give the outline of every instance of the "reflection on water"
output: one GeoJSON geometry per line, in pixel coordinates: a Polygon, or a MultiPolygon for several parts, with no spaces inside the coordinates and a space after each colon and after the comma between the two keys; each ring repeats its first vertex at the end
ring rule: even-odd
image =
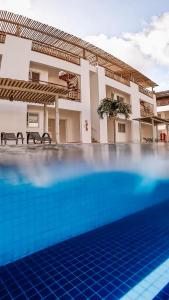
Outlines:
{"type": "Polygon", "coordinates": [[[20,182],[21,179],[41,186],[51,184],[59,180],[62,180],[83,175],[83,174],[104,171],[113,171],[118,170],[138,173],[145,177],[145,183],[147,182],[147,178],[155,179],[168,178],[169,174],[169,145],[160,145],[147,144],[143,145],[135,144],[128,145],[130,144],[109,145],[105,144],[101,145],[97,144],[88,144],[84,145],[42,145],[20,146],[19,147],[13,146],[0,147],[0,178],[15,183],[20,182]]]}

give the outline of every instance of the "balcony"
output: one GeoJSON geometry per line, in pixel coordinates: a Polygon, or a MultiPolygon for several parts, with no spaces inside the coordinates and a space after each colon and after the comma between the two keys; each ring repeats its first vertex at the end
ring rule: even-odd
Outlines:
{"type": "Polygon", "coordinates": [[[144,94],[149,97],[153,98],[153,94],[154,96],[153,92],[149,91],[149,90],[144,88],[141,86],[139,86],[139,92],[144,94]]]}
{"type": "Polygon", "coordinates": [[[61,59],[68,62],[75,64],[80,65],[80,58],[77,56],[65,51],[52,46],[47,45],[42,43],[32,42],[32,51],[35,51],[41,53],[61,59]]]}
{"type": "Polygon", "coordinates": [[[121,83],[125,85],[130,86],[130,81],[122,77],[121,77],[108,69],[106,69],[105,74],[106,76],[121,83]]]}
{"type": "Polygon", "coordinates": [[[29,77],[29,81],[31,82],[35,82],[43,84],[45,84],[52,87],[52,86],[55,87],[61,87],[67,89],[67,94],[68,95],[63,95],[60,97],[66,100],[68,100],[80,102],[80,98],[81,94],[79,89],[75,90],[68,90],[69,89],[65,86],[64,86],[50,82],[39,80],[33,80],[30,75],[29,77]]]}
{"type": "Polygon", "coordinates": [[[140,104],[140,116],[143,117],[150,117],[154,115],[154,107],[153,105],[148,103],[144,101],[141,101],[140,104]]]}

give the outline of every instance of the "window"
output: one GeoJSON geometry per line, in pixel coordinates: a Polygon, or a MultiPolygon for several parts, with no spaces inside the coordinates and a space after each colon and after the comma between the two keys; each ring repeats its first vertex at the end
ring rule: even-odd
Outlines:
{"type": "Polygon", "coordinates": [[[118,123],[118,132],[123,133],[127,132],[126,131],[126,125],[123,123],[118,123]]]}
{"type": "Polygon", "coordinates": [[[39,126],[39,114],[37,113],[27,113],[27,127],[34,128],[38,128],[39,126]]]}
{"type": "Polygon", "coordinates": [[[36,72],[31,72],[31,80],[34,82],[39,82],[40,80],[40,73],[36,72]]]}
{"type": "Polygon", "coordinates": [[[123,102],[124,102],[124,98],[118,95],[117,96],[117,100],[123,102]]]}

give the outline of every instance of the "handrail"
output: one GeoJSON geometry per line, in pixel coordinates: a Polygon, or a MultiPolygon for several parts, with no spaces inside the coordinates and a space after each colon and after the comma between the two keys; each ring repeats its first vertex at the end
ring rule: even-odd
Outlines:
{"type": "Polygon", "coordinates": [[[141,86],[139,86],[139,92],[140,92],[148,96],[149,97],[153,98],[153,92],[152,92],[147,89],[146,89],[141,86]]]}
{"type": "Polygon", "coordinates": [[[39,42],[34,42],[33,40],[32,45],[32,51],[40,52],[41,53],[55,57],[72,63],[75,64],[80,65],[80,57],[65,51],[49,45],[44,44],[39,42]]]}
{"type": "Polygon", "coordinates": [[[36,83],[37,82],[37,83],[48,84],[46,85],[61,87],[67,89],[67,95],[64,96],[63,94],[62,97],[64,99],[76,101],[78,101],[79,103],[80,99],[80,89],[75,90],[71,89],[73,90],[68,90],[67,86],[62,85],[47,81],[38,80],[38,81],[33,81],[31,77],[29,77],[29,81],[36,83]]]}
{"type": "Polygon", "coordinates": [[[105,75],[108,77],[117,81],[128,86],[130,86],[130,81],[125,78],[121,77],[120,76],[116,74],[112,71],[108,69],[105,70],[105,75]]]}

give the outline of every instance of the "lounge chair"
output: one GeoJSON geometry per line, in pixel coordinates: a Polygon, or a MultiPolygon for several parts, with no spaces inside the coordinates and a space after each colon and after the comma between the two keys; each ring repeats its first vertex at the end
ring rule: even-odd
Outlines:
{"type": "Polygon", "coordinates": [[[52,140],[51,139],[49,134],[48,133],[44,133],[41,138],[41,136],[40,136],[39,132],[27,132],[27,143],[28,145],[30,140],[32,140],[34,143],[35,144],[39,142],[40,144],[41,142],[41,144],[46,142],[51,143],[52,140]]]}
{"type": "Polygon", "coordinates": [[[14,134],[16,133],[10,133],[2,132],[1,135],[1,145],[3,145],[3,140],[6,146],[8,140],[9,141],[15,141],[17,145],[18,143],[18,139],[16,135],[14,134]]]}

